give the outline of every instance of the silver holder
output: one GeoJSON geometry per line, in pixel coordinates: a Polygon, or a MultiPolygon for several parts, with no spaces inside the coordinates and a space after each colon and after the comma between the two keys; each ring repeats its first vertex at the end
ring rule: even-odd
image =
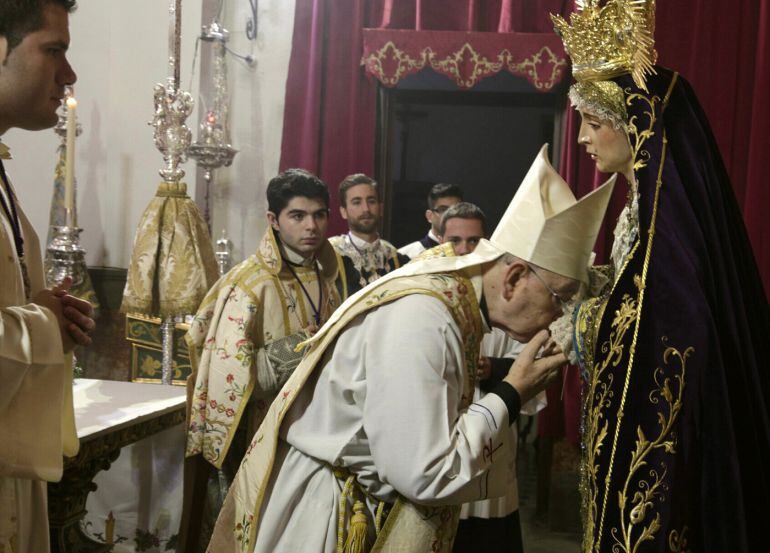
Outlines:
{"type": "Polygon", "coordinates": [[[161,382],[165,385],[172,385],[174,368],[173,366],[174,348],[174,344],[173,335],[175,327],[175,321],[174,317],[168,317],[161,323],[162,348],[161,382]]]}
{"type": "Polygon", "coordinates": [[[66,226],[55,226],[53,239],[47,248],[49,255],[50,263],[47,269],[46,280],[49,285],[59,284],[67,277],[72,278],[72,288],[77,287],[85,281],[86,276],[85,251],[80,245],[79,238],[82,228],[66,226]]]}
{"type": "Polygon", "coordinates": [[[176,89],[170,84],[166,86],[158,83],[154,89],[154,96],[155,114],[150,125],[154,127],[154,143],[163,156],[165,165],[159,172],[165,182],[179,182],[186,173],[178,166],[186,160],[186,153],[191,141],[191,132],[185,123],[188,116],[192,113],[194,102],[191,96],[188,92],[176,89]]]}
{"type": "Polygon", "coordinates": [[[226,166],[230,166],[237,151],[230,143],[228,127],[228,108],[229,98],[227,80],[226,53],[226,44],[229,39],[229,32],[215,19],[211,24],[202,28],[201,40],[210,43],[213,50],[213,72],[211,84],[213,91],[213,102],[210,110],[204,110],[199,128],[198,140],[187,149],[188,156],[196,160],[197,166],[204,170],[205,192],[205,204],[204,217],[211,234],[210,195],[214,170],[226,166]]]}
{"type": "Polygon", "coordinates": [[[196,160],[196,164],[204,170],[205,193],[204,206],[204,218],[211,235],[211,219],[210,196],[211,186],[213,182],[213,171],[218,168],[225,166],[230,166],[237,151],[228,144],[224,145],[216,145],[196,142],[188,148],[188,155],[196,160]]]}
{"type": "Polygon", "coordinates": [[[215,256],[218,264],[219,274],[221,276],[228,272],[232,266],[232,253],[233,243],[228,239],[225,228],[223,229],[220,237],[216,242],[215,256]]]}

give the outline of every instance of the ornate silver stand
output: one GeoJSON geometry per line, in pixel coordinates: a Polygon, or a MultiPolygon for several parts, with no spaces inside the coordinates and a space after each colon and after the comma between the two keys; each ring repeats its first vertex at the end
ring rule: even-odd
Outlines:
{"type": "Polygon", "coordinates": [[[86,266],[85,261],[85,250],[80,246],[79,239],[82,228],[67,226],[54,226],[53,230],[54,234],[51,242],[47,248],[51,261],[46,276],[46,281],[51,285],[61,283],[65,277],[71,277],[73,288],[83,283],[85,279],[86,266]]]}
{"type": "Polygon", "coordinates": [[[221,237],[216,242],[215,256],[217,260],[218,268],[220,276],[228,272],[232,266],[232,251],[233,245],[227,236],[226,230],[222,229],[221,237]]]}
{"type": "MultiPolygon", "coordinates": [[[[154,143],[163,156],[165,167],[158,172],[166,182],[179,183],[186,172],[178,166],[186,160],[186,151],[191,142],[191,133],[185,123],[186,119],[192,112],[194,103],[191,94],[180,89],[180,77],[179,73],[181,30],[181,0],[170,0],[169,9],[169,58],[168,62],[169,74],[166,84],[157,84],[154,89],[155,115],[150,125],[154,127],[154,143]]],[[[166,316],[161,326],[162,342],[162,383],[172,385],[174,347],[173,334],[176,320],[176,316],[166,316]]]]}
{"type": "MultiPolygon", "coordinates": [[[[65,277],[71,277],[73,287],[80,285],[85,279],[87,268],[85,262],[85,250],[80,246],[79,238],[82,228],[77,227],[77,207],[76,202],[71,211],[66,208],[63,226],[52,226],[49,233],[49,243],[47,247],[46,280],[48,286],[53,286],[61,283],[65,277]]],[[[67,123],[67,116],[66,101],[72,94],[72,87],[67,87],[59,112],[59,119],[54,131],[61,137],[62,147],[66,147],[67,123]]],[[[80,124],[76,125],[76,136],[80,135],[82,131],[80,124]]],[[[75,188],[74,198],[77,198],[77,179],[72,181],[75,188]]],[[[56,201],[55,195],[52,201],[56,201]]]]}

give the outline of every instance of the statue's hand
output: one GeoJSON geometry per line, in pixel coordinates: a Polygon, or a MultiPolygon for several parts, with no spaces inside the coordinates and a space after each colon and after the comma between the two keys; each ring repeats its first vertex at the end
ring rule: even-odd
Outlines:
{"type": "Polygon", "coordinates": [[[522,406],[550,385],[561,373],[561,369],[567,362],[567,357],[561,352],[557,353],[548,344],[550,337],[548,332],[544,330],[538,333],[527,345],[515,361],[504,380],[513,386],[519,394],[522,406]],[[544,350],[540,358],[534,359],[542,347],[544,350]]]}

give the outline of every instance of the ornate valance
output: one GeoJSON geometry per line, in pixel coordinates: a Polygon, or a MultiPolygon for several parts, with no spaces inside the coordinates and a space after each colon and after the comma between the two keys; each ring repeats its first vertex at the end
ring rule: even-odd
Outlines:
{"type": "Polygon", "coordinates": [[[560,40],[554,33],[505,33],[483,32],[396,30],[383,29],[363,29],[364,50],[361,62],[366,72],[388,87],[396,86],[401,79],[427,67],[454,80],[458,87],[465,89],[473,88],[480,80],[505,70],[515,75],[525,77],[537,91],[547,92],[560,82],[567,73],[567,60],[560,40]]]}

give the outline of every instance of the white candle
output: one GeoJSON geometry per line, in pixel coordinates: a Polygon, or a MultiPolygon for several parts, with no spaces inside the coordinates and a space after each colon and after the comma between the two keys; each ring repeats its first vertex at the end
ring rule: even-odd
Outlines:
{"type": "Polygon", "coordinates": [[[75,202],[74,175],[75,144],[76,134],[76,110],[77,102],[74,97],[69,97],[66,102],[67,112],[66,154],[65,163],[65,206],[67,218],[65,225],[69,226],[76,224],[74,220],[74,206],[75,202]]]}

